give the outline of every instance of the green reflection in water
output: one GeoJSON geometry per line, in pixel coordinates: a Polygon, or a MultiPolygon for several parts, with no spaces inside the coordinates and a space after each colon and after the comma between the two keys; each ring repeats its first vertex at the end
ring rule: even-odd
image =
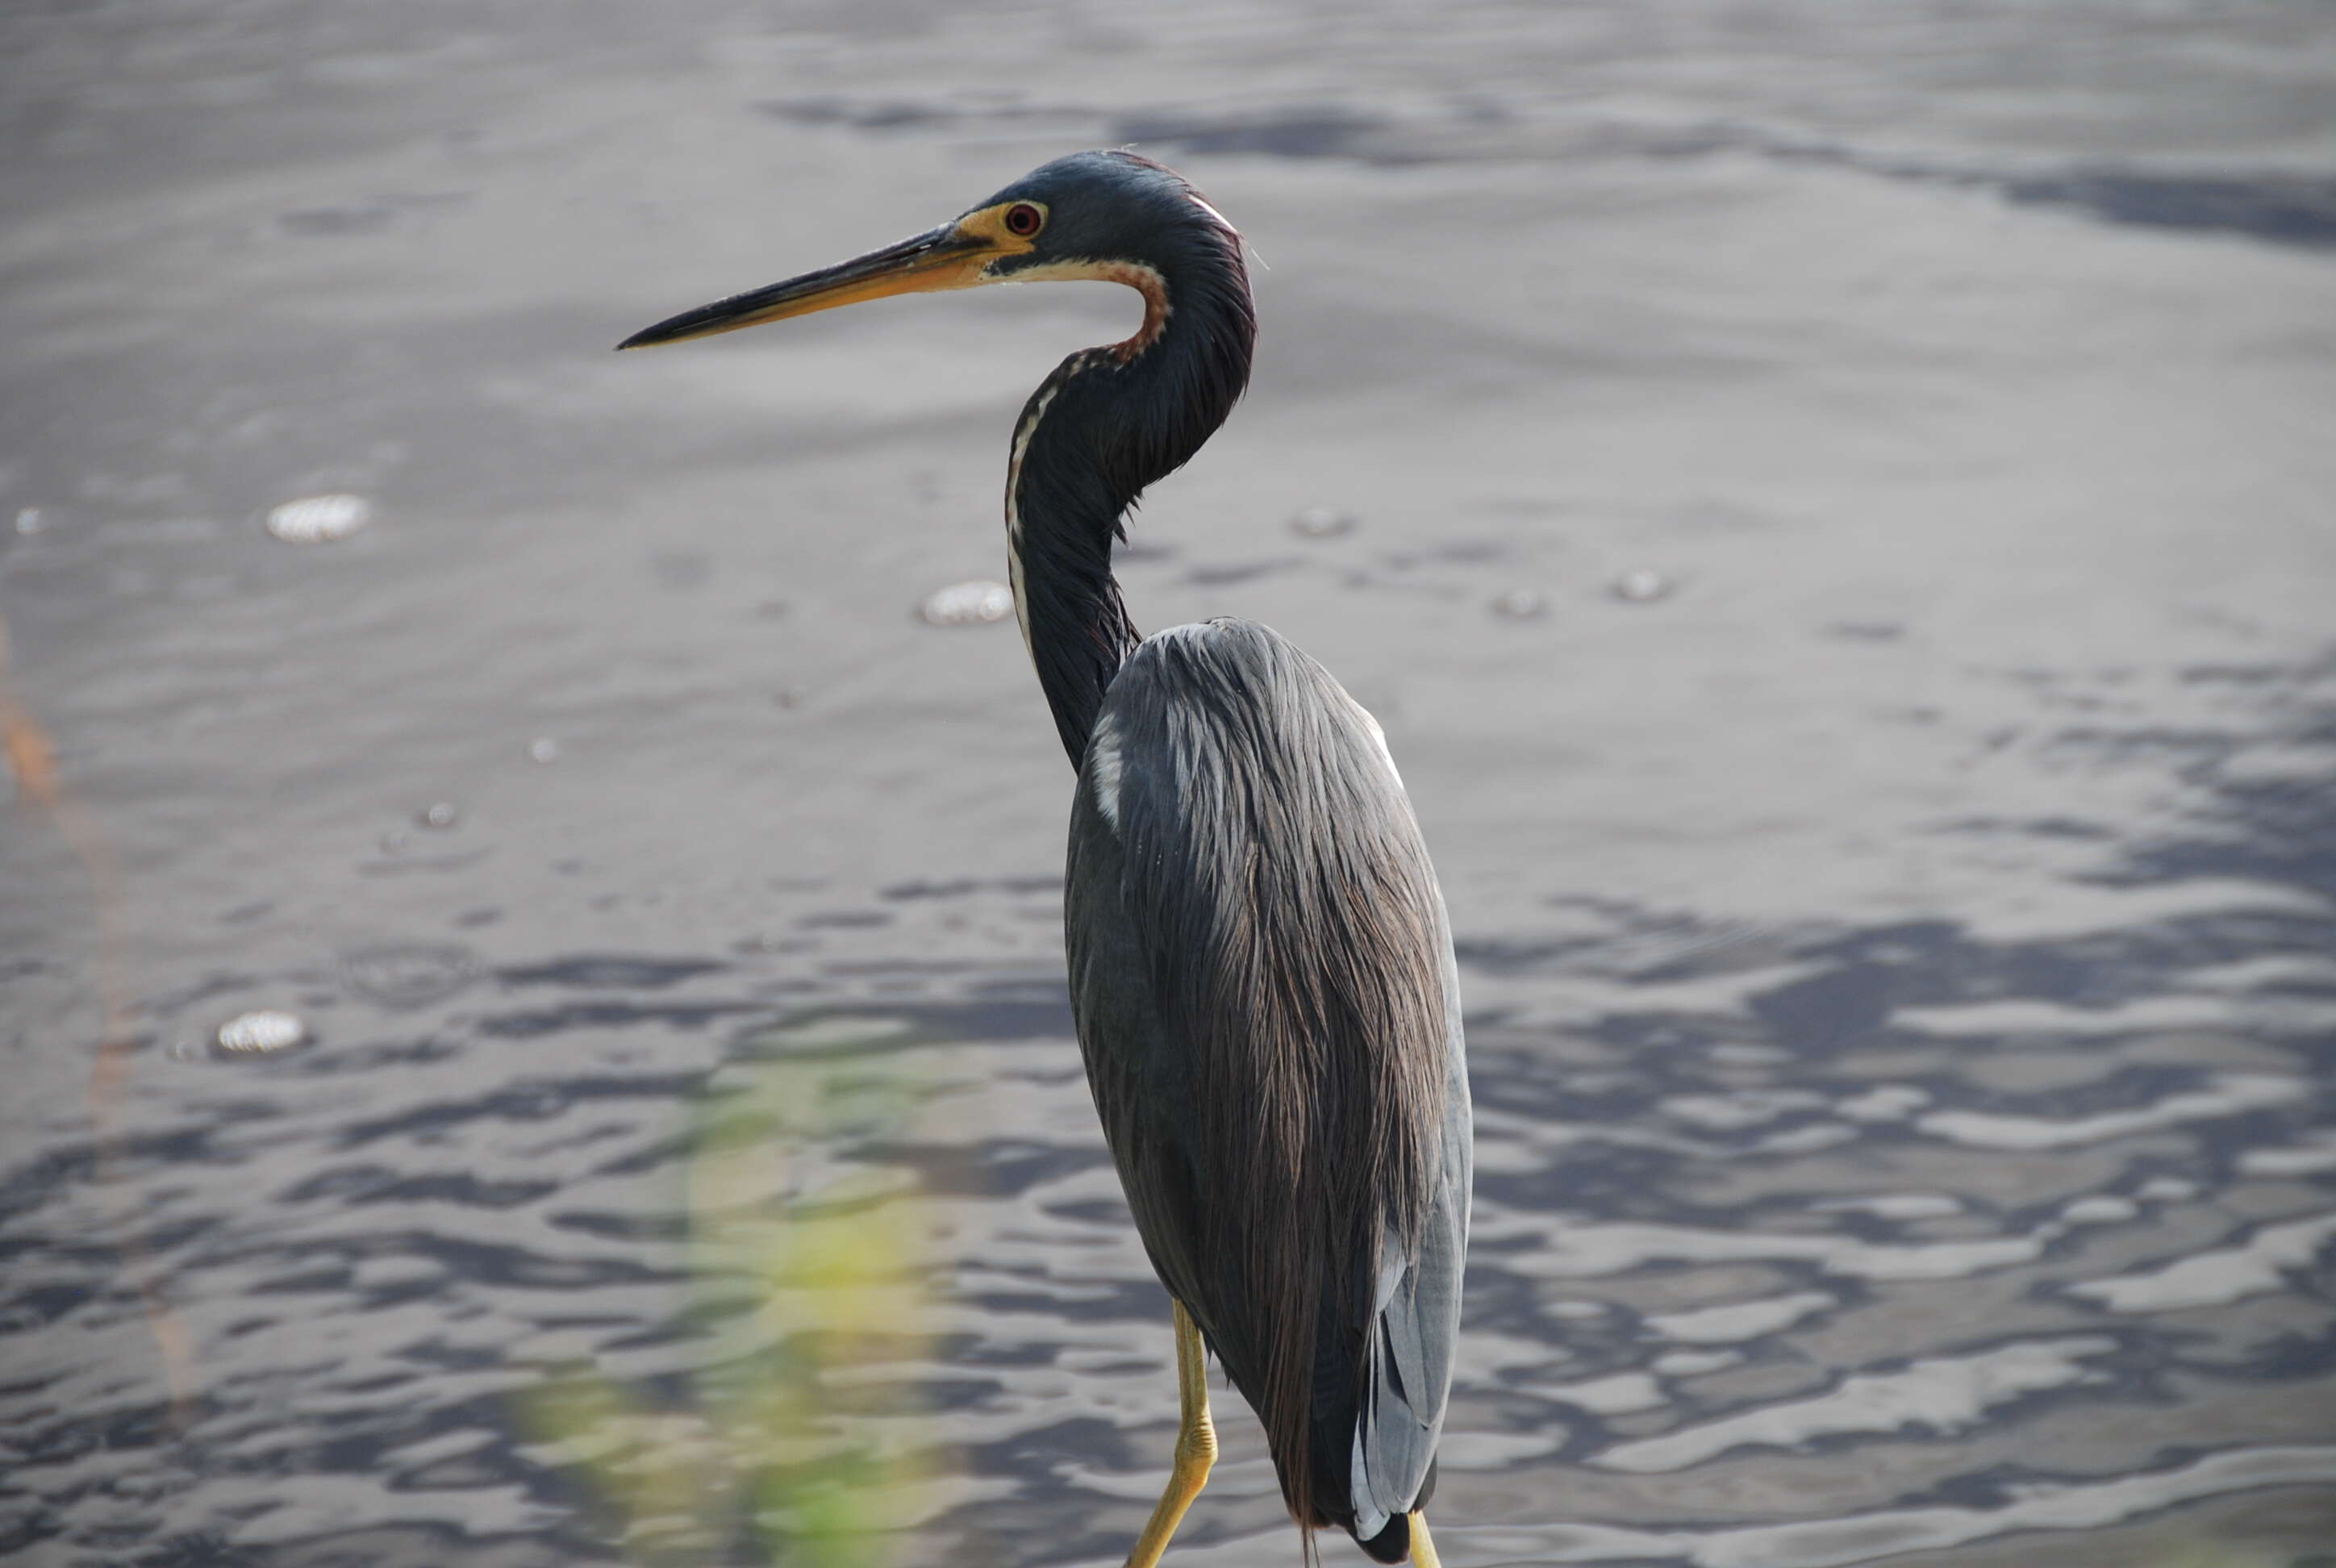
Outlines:
{"type": "Polygon", "coordinates": [[[856,1151],[904,1135],[915,1107],[896,1033],[866,1020],[789,1027],[745,1042],[752,1057],[723,1069],[701,1103],[683,1174],[688,1268],[705,1333],[679,1398],[596,1365],[556,1375],[525,1399],[526,1429],[555,1448],[552,1462],[577,1466],[616,1521],[628,1558],[650,1568],[724,1559],[751,1541],[761,1555],[809,1568],[882,1568],[908,1526],[930,1510],[919,1462],[917,1377],[930,1350],[922,1330],[919,1265],[928,1222],[910,1177],[862,1161],[856,1151]]]}

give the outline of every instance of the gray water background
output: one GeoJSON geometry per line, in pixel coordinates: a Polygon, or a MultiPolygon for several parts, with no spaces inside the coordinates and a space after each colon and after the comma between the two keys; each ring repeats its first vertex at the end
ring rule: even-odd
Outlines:
{"type": "MultiPolygon", "coordinates": [[[[918,1477],[885,1507],[902,1563],[1115,1563],[1163,1475],[1174,1415],[1166,1302],[1132,1240],[1080,1079],[1060,982],[1058,875],[1070,781],[1011,624],[937,628],[914,609],[946,583],[1004,576],[997,498],[1012,413],[1064,352],[1124,334],[1135,302],[1102,287],[901,300],[649,355],[606,352],[649,320],[926,227],[1063,150],[1130,141],[1185,169],[1252,239],[1264,335],[1252,395],[1195,463],[1147,498],[1121,572],[1142,626],[1240,612],[1300,641],[1381,716],[1436,856],[1460,942],[1482,1142],[1465,1330],[1436,1520],[1450,1563],[2301,1564],[2336,1562],[2336,21],[2315,4],[1676,4],[965,7],[162,2],[11,6],[0,23],[0,596],[22,709],[54,741],[67,808],[0,819],[0,1557],[29,1564],[476,1565],[773,1560],[772,1532],[641,1525],[583,1429],[546,1435],[530,1392],[581,1375],[632,1409],[636,1456],[710,1443],[706,1387],[798,1343],[787,1310],[708,1248],[688,1175],[706,1115],[777,1063],[858,1075],[875,1111],[804,1114],[772,1147],[781,1196],[847,1177],[902,1223],[920,1335],[855,1364],[832,1429],[907,1456],[918,1477]],[[266,533],[269,508],[329,492],[368,500],[363,531],[305,548],[266,533]],[[313,1038],[279,1056],[222,1057],[211,1032],[258,1007],[298,1013],[313,1038]],[[110,999],[127,1076],[90,1103],[110,999]],[[1307,507],[1355,516],[1328,538],[1287,527],[1307,507]]],[[[1252,1423],[1227,1396],[1226,1456],[1173,1563],[1296,1562],[1252,1423]]]]}

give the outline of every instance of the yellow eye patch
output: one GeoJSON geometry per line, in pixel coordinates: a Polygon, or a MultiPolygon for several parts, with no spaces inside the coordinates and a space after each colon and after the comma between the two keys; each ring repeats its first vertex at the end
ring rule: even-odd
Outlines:
{"type": "Polygon", "coordinates": [[[1024,254],[1035,248],[1036,237],[1044,230],[1049,210],[1045,203],[1019,200],[1003,203],[972,212],[959,220],[958,231],[968,238],[982,239],[999,255],[1024,254]]]}

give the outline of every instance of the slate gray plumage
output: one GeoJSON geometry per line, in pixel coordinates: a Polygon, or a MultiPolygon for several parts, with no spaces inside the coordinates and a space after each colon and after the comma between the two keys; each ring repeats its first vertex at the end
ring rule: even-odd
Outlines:
{"type": "Polygon", "coordinates": [[[1469,1105],[1456,985],[1445,911],[1416,822],[1374,724],[1320,666],[1264,626],[1223,619],[1167,630],[1142,642],[1109,687],[1079,775],[1066,870],[1066,929],[1074,1011],[1097,1108],[1149,1256],[1265,1424],[1286,1495],[1302,1524],[1338,1524],[1400,1561],[1405,1514],[1426,1502],[1450,1379],[1470,1182],[1469,1105]]]}

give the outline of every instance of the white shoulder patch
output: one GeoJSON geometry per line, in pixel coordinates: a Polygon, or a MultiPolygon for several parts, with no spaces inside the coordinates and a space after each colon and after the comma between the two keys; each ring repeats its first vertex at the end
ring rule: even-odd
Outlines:
{"type": "Polygon", "coordinates": [[[1403,788],[1400,774],[1394,762],[1381,726],[1372,713],[1348,697],[1356,712],[1361,718],[1379,754],[1399,789],[1403,788]]]}
{"type": "Polygon", "coordinates": [[[1121,743],[1114,716],[1106,712],[1099,716],[1091,735],[1084,769],[1084,780],[1094,799],[1094,803],[1115,835],[1119,832],[1122,767],[1121,743]]]}

